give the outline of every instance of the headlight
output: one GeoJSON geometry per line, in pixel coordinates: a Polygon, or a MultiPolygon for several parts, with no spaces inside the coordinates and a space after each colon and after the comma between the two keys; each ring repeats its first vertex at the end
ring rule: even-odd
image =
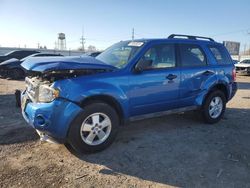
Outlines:
{"type": "Polygon", "coordinates": [[[38,102],[50,102],[52,101],[59,96],[59,90],[52,88],[46,85],[40,85],[39,87],[38,102]]]}

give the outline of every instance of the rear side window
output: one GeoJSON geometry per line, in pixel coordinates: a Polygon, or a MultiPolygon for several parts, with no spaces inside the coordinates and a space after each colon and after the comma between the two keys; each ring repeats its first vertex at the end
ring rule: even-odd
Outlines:
{"type": "Polygon", "coordinates": [[[181,59],[181,63],[183,67],[188,67],[205,66],[207,64],[206,61],[206,57],[204,53],[200,47],[200,46],[193,44],[183,44],[179,45],[181,59]]]}
{"type": "Polygon", "coordinates": [[[218,46],[209,46],[209,48],[216,60],[218,64],[229,64],[231,63],[231,59],[229,57],[226,52],[226,49],[222,48],[224,47],[218,46]]]}

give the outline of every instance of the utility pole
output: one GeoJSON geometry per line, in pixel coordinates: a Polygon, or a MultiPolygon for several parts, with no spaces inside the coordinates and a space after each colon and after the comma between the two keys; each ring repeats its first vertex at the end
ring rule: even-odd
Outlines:
{"type": "Polygon", "coordinates": [[[80,39],[80,43],[82,46],[82,51],[85,52],[84,44],[85,44],[84,31],[84,26],[82,29],[82,35],[80,39]]]}
{"type": "Polygon", "coordinates": [[[246,55],[246,46],[248,45],[244,44],[244,53],[243,51],[244,55],[246,55]]]}
{"type": "Polygon", "coordinates": [[[58,49],[58,46],[56,40],[54,44],[55,44],[55,45],[54,49],[58,49]]]}
{"type": "MultiPolygon", "coordinates": [[[[249,43],[249,48],[247,52],[247,55],[250,55],[250,45],[249,43]]],[[[250,36],[250,32],[246,33],[250,36]]]]}
{"type": "Polygon", "coordinates": [[[134,39],[134,28],[132,28],[132,42],[134,39]]]}

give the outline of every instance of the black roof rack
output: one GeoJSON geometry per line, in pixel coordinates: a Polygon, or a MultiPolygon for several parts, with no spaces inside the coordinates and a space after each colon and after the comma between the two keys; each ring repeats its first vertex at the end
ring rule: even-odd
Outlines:
{"type": "Polygon", "coordinates": [[[196,36],[188,35],[176,34],[172,34],[167,38],[172,39],[178,37],[186,37],[188,39],[198,40],[199,39],[205,39],[211,41],[215,42],[214,41],[214,39],[208,37],[196,36]]]}

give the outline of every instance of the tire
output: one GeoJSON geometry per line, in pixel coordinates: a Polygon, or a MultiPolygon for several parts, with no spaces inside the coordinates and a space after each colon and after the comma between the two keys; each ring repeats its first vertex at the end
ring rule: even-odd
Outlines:
{"type": "Polygon", "coordinates": [[[202,115],[205,122],[211,124],[217,123],[223,116],[225,111],[226,105],[226,100],[225,96],[223,92],[219,90],[214,90],[216,91],[212,91],[206,98],[203,104],[202,111],[202,115]],[[218,105],[213,105],[216,104],[218,105]]]}
{"type": "Polygon", "coordinates": [[[88,105],[84,107],[84,111],[78,115],[71,125],[68,133],[67,142],[65,145],[71,153],[76,154],[92,153],[97,152],[103,150],[112,144],[118,132],[119,124],[119,118],[116,111],[109,105],[105,103],[100,102],[96,102],[88,105]]]}
{"type": "Polygon", "coordinates": [[[25,77],[25,74],[23,70],[18,68],[14,68],[14,69],[9,70],[9,76],[10,78],[15,80],[22,79],[25,77]]]}

